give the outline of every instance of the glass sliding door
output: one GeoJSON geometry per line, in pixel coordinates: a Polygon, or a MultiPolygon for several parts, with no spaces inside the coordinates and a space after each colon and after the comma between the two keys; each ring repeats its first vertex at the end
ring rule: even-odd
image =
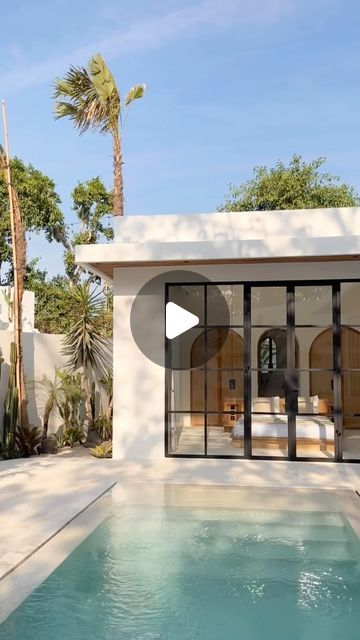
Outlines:
{"type": "Polygon", "coordinates": [[[343,460],[360,460],[360,283],[341,283],[341,395],[342,405],[343,439],[343,460]]]}
{"type": "Polygon", "coordinates": [[[286,458],[292,460],[337,460],[360,461],[360,282],[349,281],[294,282],[168,284],[168,300],[184,306],[190,297],[200,319],[199,324],[173,341],[167,341],[166,400],[166,421],[165,440],[166,454],[174,456],[270,458],[286,458]],[[217,289],[221,290],[229,311],[226,322],[217,305],[217,289]]]}
{"type": "Polygon", "coordinates": [[[251,286],[251,309],[251,397],[249,401],[251,405],[251,451],[253,456],[288,457],[288,418],[286,412],[286,382],[288,334],[287,325],[287,291],[285,286],[251,286]]]}
{"type": "Polygon", "coordinates": [[[295,402],[296,420],[296,456],[306,458],[333,458],[335,454],[334,393],[334,341],[333,318],[333,290],[331,285],[313,284],[304,286],[295,286],[295,337],[298,355],[298,362],[296,366],[296,376],[298,383],[295,402]]]}

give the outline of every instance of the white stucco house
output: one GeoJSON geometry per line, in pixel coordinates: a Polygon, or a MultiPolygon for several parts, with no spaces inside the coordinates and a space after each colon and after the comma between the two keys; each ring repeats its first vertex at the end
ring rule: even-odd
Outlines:
{"type": "Polygon", "coordinates": [[[165,456],[187,457],[282,458],[294,460],[360,461],[360,208],[340,208],[335,209],[182,215],[132,216],[116,220],[114,241],[110,244],[76,247],[76,261],[94,273],[112,281],[114,289],[114,455],[118,459],[161,459],[165,456]],[[198,325],[173,340],[165,337],[166,305],[169,301],[193,313],[199,318],[198,325]],[[215,289],[220,291],[228,313],[224,315],[213,295],[215,289]],[[150,343],[154,343],[156,356],[151,355],[150,343]],[[155,285],[147,290],[145,285],[150,281],[155,285]]]}

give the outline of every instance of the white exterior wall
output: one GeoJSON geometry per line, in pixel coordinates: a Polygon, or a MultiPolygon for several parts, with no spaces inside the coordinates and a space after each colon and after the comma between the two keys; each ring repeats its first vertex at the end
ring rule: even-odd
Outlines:
{"type": "MultiPolygon", "coordinates": [[[[33,382],[45,375],[50,379],[54,379],[55,368],[64,368],[66,364],[66,358],[61,355],[63,335],[42,334],[33,332],[23,332],[24,371],[28,392],[28,411],[30,424],[41,427],[44,407],[44,400],[39,389],[34,389],[33,382]]],[[[1,367],[0,392],[0,435],[2,429],[4,405],[4,400],[8,384],[10,345],[13,340],[13,334],[9,331],[0,331],[0,346],[4,360],[1,367]]],[[[62,422],[57,412],[53,411],[50,418],[49,427],[49,433],[54,433],[62,422]]]]}
{"type": "MultiPolygon", "coordinates": [[[[114,457],[121,459],[160,459],[164,457],[164,413],[165,373],[163,368],[154,364],[141,353],[133,339],[130,326],[130,315],[132,303],[137,293],[146,282],[156,275],[177,267],[127,267],[114,269],[114,426],[113,443],[114,457]]],[[[336,262],[251,264],[182,266],[177,269],[195,271],[215,282],[230,281],[258,281],[307,280],[360,278],[360,262],[336,262]]],[[[314,333],[308,332],[300,359],[300,366],[307,367],[305,350],[309,349],[313,338],[317,335],[318,331],[314,328],[314,333]]],[[[151,319],[144,318],[144,332],[151,319]]],[[[256,360],[256,347],[255,340],[253,356],[256,360]]]]}

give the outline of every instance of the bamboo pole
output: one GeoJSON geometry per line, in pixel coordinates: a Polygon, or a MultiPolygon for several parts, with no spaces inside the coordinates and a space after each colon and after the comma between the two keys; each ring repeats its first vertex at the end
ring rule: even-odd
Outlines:
{"type": "Polygon", "coordinates": [[[8,191],[10,214],[12,245],[14,280],[13,319],[14,325],[14,340],[17,358],[16,365],[16,384],[19,394],[19,414],[20,424],[24,426],[28,424],[28,420],[26,402],[26,393],[23,366],[22,333],[22,308],[23,286],[23,276],[24,264],[20,264],[19,259],[25,264],[25,246],[24,231],[21,218],[21,214],[16,194],[11,183],[11,174],[8,132],[5,100],[2,98],[2,115],[4,132],[5,148],[6,174],[6,179],[8,191]]]}

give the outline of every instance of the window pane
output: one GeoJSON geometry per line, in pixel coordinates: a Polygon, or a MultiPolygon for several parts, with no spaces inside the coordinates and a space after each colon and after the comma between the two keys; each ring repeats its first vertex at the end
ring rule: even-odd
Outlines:
{"type": "Polygon", "coordinates": [[[204,415],[192,415],[188,413],[168,414],[168,433],[169,453],[199,455],[204,454],[204,415]]]}
{"type": "Polygon", "coordinates": [[[233,416],[228,414],[208,414],[207,441],[207,450],[209,455],[221,455],[242,456],[244,452],[243,438],[233,438],[233,432],[234,428],[239,421],[243,421],[243,417],[241,413],[233,416]]]}
{"type": "Polygon", "coordinates": [[[207,407],[208,411],[214,411],[219,412],[227,411],[242,412],[244,407],[243,388],[243,371],[224,370],[220,371],[207,371],[207,407]]]}
{"type": "Polygon", "coordinates": [[[352,427],[360,428],[360,371],[352,371],[350,372],[343,372],[342,377],[342,396],[344,419],[344,427],[352,427]]]}
{"type": "Polygon", "coordinates": [[[206,354],[204,346],[203,329],[192,328],[175,338],[168,341],[168,355],[169,368],[177,370],[178,369],[188,369],[200,367],[204,367],[206,363],[206,354]]]}
{"type": "Polygon", "coordinates": [[[221,313],[221,309],[217,309],[216,301],[219,289],[225,299],[229,312],[229,325],[243,325],[243,285],[226,285],[208,286],[207,289],[208,300],[207,323],[209,325],[220,325],[224,323],[224,313],[221,313]],[[211,302],[215,299],[215,303],[211,302]]]}
{"type": "Polygon", "coordinates": [[[204,370],[194,370],[185,370],[173,371],[169,374],[168,381],[168,404],[169,410],[182,412],[185,411],[205,411],[205,375],[204,370]]]}
{"type": "Polygon", "coordinates": [[[264,328],[251,328],[251,364],[252,368],[257,368],[266,371],[286,368],[287,364],[287,332],[286,328],[271,328],[264,330],[264,328]]]}
{"type": "Polygon", "coordinates": [[[204,314],[205,306],[204,302],[205,298],[205,287],[202,285],[177,285],[169,286],[168,291],[168,301],[173,302],[199,317],[199,324],[204,326],[204,314]]]}
{"type": "Polygon", "coordinates": [[[298,390],[297,395],[297,410],[299,414],[321,414],[329,416],[333,414],[334,406],[333,375],[333,371],[296,371],[297,378],[296,382],[298,390]]]}
{"type": "Polygon", "coordinates": [[[341,356],[342,368],[347,369],[360,369],[360,333],[357,329],[349,327],[342,327],[341,332],[341,356]]]}
{"type": "Polygon", "coordinates": [[[331,458],[334,456],[335,442],[335,430],[334,425],[330,418],[326,416],[318,416],[314,417],[310,416],[297,416],[296,421],[296,452],[298,457],[308,457],[331,458]]]}
{"type": "Polygon", "coordinates": [[[298,368],[303,369],[333,369],[333,335],[332,326],[326,329],[310,328],[299,328],[297,327],[295,331],[296,341],[296,360],[298,368]]]}
{"type": "Polygon", "coordinates": [[[286,324],[286,287],[252,287],[251,292],[251,321],[253,325],[273,326],[284,325],[286,324]]]}
{"type": "Polygon", "coordinates": [[[307,325],[311,324],[321,326],[326,326],[332,324],[332,286],[321,285],[303,286],[295,287],[295,321],[296,325],[307,325]]]}
{"type": "Polygon", "coordinates": [[[341,320],[342,324],[349,324],[360,325],[360,282],[354,283],[341,283],[341,320]]]}
{"type": "Polygon", "coordinates": [[[288,455],[288,419],[286,415],[282,414],[273,415],[264,413],[260,415],[252,414],[251,418],[252,422],[252,451],[253,455],[283,457],[288,455]]]}

